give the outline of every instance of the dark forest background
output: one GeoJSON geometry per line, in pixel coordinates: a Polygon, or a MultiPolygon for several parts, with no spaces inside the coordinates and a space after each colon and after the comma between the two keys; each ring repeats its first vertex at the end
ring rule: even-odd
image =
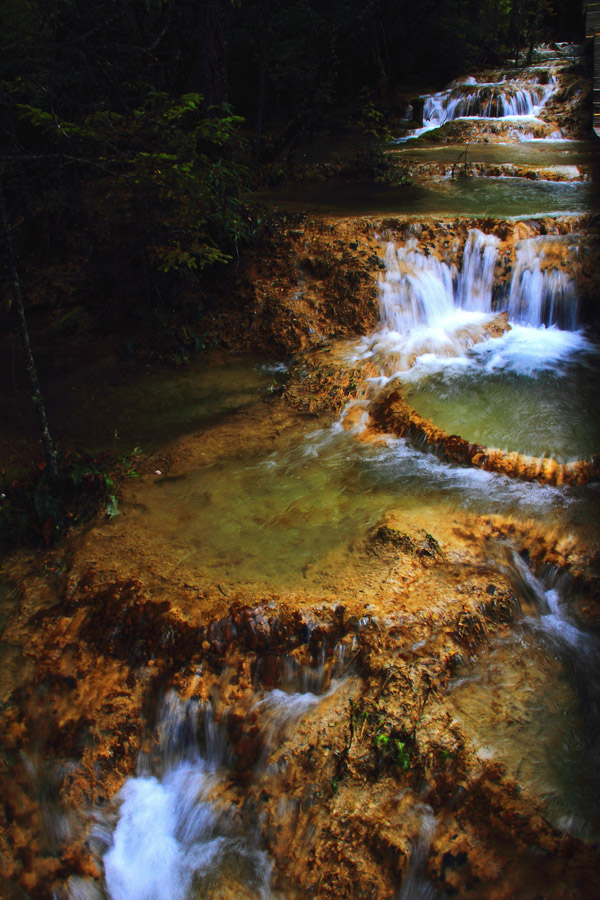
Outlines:
{"type": "Polygon", "coordinates": [[[2,0],[0,14],[0,375],[14,385],[17,355],[38,415],[46,468],[34,478],[32,491],[13,481],[3,486],[0,531],[11,538],[32,523],[47,543],[65,525],[70,491],[88,483],[108,497],[107,510],[116,506],[109,463],[82,462],[59,456],[48,429],[34,356],[44,359],[44,377],[78,341],[80,357],[101,339],[111,341],[117,356],[156,354],[178,362],[206,346],[201,324],[211,304],[227,304],[227,280],[247,251],[274,252],[260,242],[277,233],[278,218],[254,199],[254,188],[290,176],[297,143],[318,136],[374,145],[398,126],[413,96],[442,87],[452,76],[512,59],[524,65],[536,43],[583,37],[582,4],[576,0],[206,0],[2,0]]]}
{"type": "Polygon", "coordinates": [[[250,203],[253,187],[285,176],[298,142],[316,135],[353,135],[374,142],[402,119],[411,93],[438,88],[457,74],[512,58],[525,63],[535,42],[580,38],[583,24],[581,4],[570,0],[215,0],[4,0],[0,8],[0,218],[4,265],[2,282],[10,303],[14,296],[15,276],[19,274],[30,306],[63,308],[66,328],[78,329],[82,321],[135,334],[151,329],[182,334],[181,321],[203,315],[202,285],[261,238],[269,227],[268,213],[250,203]]]}
{"type": "Polygon", "coordinates": [[[124,318],[164,321],[182,286],[237,257],[242,247],[259,239],[265,220],[247,205],[248,194],[274,162],[289,155],[300,138],[326,132],[375,134],[403,112],[402,98],[421,89],[440,87],[453,76],[516,54],[524,61],[533,42],[575,39],[582,35],[582,3],[567,0],[179,0],[4,0],[0,9],[0,175],[7,222],[19,256],[32,254],[37,263],[73,261],[71,292],[85,288],[86,302],[92,311],[118,292],[124,318]]]}

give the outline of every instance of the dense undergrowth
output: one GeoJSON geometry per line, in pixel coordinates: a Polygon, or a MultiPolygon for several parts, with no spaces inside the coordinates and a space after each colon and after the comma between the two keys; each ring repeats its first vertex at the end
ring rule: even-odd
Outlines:
{"type": "Polygon", "coordinates": [[[68,452],[59,454],[58,479],[53,479],[46,464],[40,463],[14,477],[6,478],[3,473],[0,479],[0,555],[20,546],[50,546],[71,529],[90,520],[101,512],[110,518],[118,514],[118,483],[125,477],[136,477],[135,455],[118,458],[109,454],[93,455],[68,452]]]}

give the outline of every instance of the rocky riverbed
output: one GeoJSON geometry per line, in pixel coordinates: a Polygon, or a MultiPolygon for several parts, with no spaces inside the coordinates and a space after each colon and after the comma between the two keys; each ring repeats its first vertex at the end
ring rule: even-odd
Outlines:
{"type": "MultiPolygon", "coordinates": [[[[503,366],[511,395],[528,378],[530,418],[550,376],[581,379],[597,355],[598,221],[593,212],[558,216],[289,215],[227,282],[228,306],[212,303],[202,325],[207,340],[221,346],[192,377],[207,388],[232,376],[238,386],[205,413],[200,391],[185,426],[145,448],[120,486],[118,515],[100,515],[50,548],[16,552],[4,561],[0,585],[1,654],[0,885],[3,896],[79,900],[162,898],[389,898],[582,899],[600,891],[598,750],[600,586],[596,455],[563,463],[549,453],[533,460],[447,432],[411,408],[404,397],[421,364],[442,379],[452,366],[475,372],[467,389],[477,393],[479,375],[503,366]],[[228,374],[231,356],[243,349],[261,355],[228,374]],[[552,298],[530,311],[531,281],[552,298]],[[473,355],[490,347],[491,366],[473,355]]],[[[574,76],[547,102],[541,136],[569,127],[583,89],[574,76]]],[[[443,139],[501,139],[507,123],[449,122],[443,139]]],[[[462,175],[546,179],[544,166],[491,169],[474,166],[462,175]]],[[[436,176],[450,177],[445,162],[426,162],[419,175],[436,176]]],[[[131,389],[143,397],[149,386],[141,375],[131,389]]],[[[72,384],[68,410],[77,410],[77,387],[72,384]]]]}

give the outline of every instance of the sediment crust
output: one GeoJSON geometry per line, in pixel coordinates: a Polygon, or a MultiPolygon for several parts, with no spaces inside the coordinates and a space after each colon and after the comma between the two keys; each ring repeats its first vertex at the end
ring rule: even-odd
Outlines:
{"type": "Polygon", "coordinates": [[[387,518],[364,539],[371,566],[394,564],[415,578],[414,592],[406,581],[396,589],[393,616],[314,601],[309,608],[289,610],[236,603],[219,619],[182,619],[172,605],[151,599],[141,583],[124,579],[106,585],[91,572],[77,583],[68,578],[57,602],[24,621],[18,629],[28,677],[1,714],[4,758],[12,760],[10,772],[0,765],[3,791],[0,881],[37,898],[68,897],[63,885],[72,875],[91,892],[102,885],[101,865],[89,843],[86,809],[115,816],[114,795],[127,776],[133,774],[138,751],[150,758],[161,750],[158,703],[171,690],[210,707],[231,745],[233,760],[218,799],[237,807],[247,828],[259,821],[263,844],[276,864],[276,889],[291,898],[390,897],[409,876],[413,851],[424,809],[438,821],[423,874],[440,891],[464,894],[477,882],[478,896],[498,900],[543,896],[560,900],[565,878],[578,898],[598,887],[597,847],[553,828],[538,797],[515,780],[502,761],[486,758],[468,736],[447,699],[449,682],[495,638],[508,634],[519,607],[510,582],[495,568],[456,564],[432,535],[402,532],[387,518]],[[318,680],[319,705],[273,744],[261,724],[257,704],[266,688],[283,687],[290,669],[318,680]],[[62,816],[71,819],[64,839],[51,826],[62,816]],[[38,695],[49,697],[40,734],[38,695]],[[34,792],[47,784],[39,808],[34,792]],[[549,863],[542,873],[536,860],[541,854],[549,863]],[[507,853],[513,861],[509,873],[503,869],[507,853]],[[341,686],[331,692],[331,678],[341,686]],[[257,764],[267,754],[270,765],[257,764]]]}
{"type": "Polygon", "coordinates": [[[394,434],[399,437],[407,437],[423,441],[436,452],[442,454],[448,461],[461,463],[528,481],[534,481],[551,485],[584,485],[600,478],[600,454],[595,454],[588,459],[565,463],[560,463],[551,458],[529,456],[516,452],[510,452],[470,442],[458,435],[448,433],[421,416],[407,404],[396,384],[377,401],[371,415],[377,428],[394,434]]]}

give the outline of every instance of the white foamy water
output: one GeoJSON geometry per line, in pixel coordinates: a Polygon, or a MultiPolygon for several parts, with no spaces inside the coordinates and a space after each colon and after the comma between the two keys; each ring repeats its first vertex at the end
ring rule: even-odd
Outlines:
{"type": "Polygon", "coordinates": [[[380,448],[377,454],[370,454],[370,460],[376,462],[378,478],[383,479],[386,472],[389,481],[395,485],[397,491],[416,494],[426,502],[429,496],[437,499],[446,496],[457,506],[467,510],[482,511],[489,508],[489,501],[493,498],[493,512],[507,514],[518,510],[525,516],[540,516],[557,513],[561,508],[566,509],[574,499],[559,488],[534,482],[522,482],[505,475],[473,467],[459,466],[444,460],[425,450],[419,450],[405,439],[389,436],[387,446],[380,448]]]}
{"type": "Polygon", "coordinates": [[[116,827],[108,839],[110,846],[102,858],[109,900],[180,900],[200,896],[219,896],[219,891],[239,884],[239,896],[270,898],[271,864],[266,854],[257,847],[254,834],[245,832],[236,809],[231,805],[218,800],[231,751],[224,733],[215,725],[210,706],[180,699],[171,692],[163,701],[154,759],[142,757],[139,768],[144,773],[126,781],[117,798],[121,803],[116,827]],[[146,774],[153,768],[157,774],[146,774]]]}
{"type": "Polygon", "coordinates": [[[438,127],[448,121],[461,118],[487,118],[492,119],[536,116],[556,88],[556,78],[552,75],[548,84],[509,82],[486,82],[478,84],[471,81],[452,85],[443,91],[427,97],[424,107],[424,124],[438,127]]]}
{"type": "Polygon", "coordinates": [[[360,343],[356,358],[376,358],[384,375],[390,376],[396,371],[410,368],[414,360],[430,353],[443,357],[458,357],[481,338],[482,328],[492,320],[491,305],[492,288],[499,240],[474,228],[469,234],[463,256],[463,264],[460,272],[450,263],[420,249],[416,238],[409,238],[404,246],[397,247],[390,241],[385,256],[386,272],[380,283],[380,326],[373,335],[360,343]]]}
{"type": "MultiPolygon", "coordinates": [[[[153,776],[128,779],[120,793],[122,804],[112,846],[103,859],[107,889],[111,900],[187,900],[193,879],[200,879],[217,866],[227,851],[235,851],[232,838],[219,833],[217,817],[209,800],[212,778],[204,765],[198,761],[194,763],[183,763],[165,775],[161,782],[153,776]]],[[[257,856],[256,863],[264,865],[267,861],[257,856]]]]}
{"type": "Polygon", "coordinates": [[[380,325],[372,335],[358,343],[353,359],[372,360],[379,367],[380,377],[371,381],[371,393],[379,390],[388,379],[398,376],[410,381],[442,371],[509,371],[529,375],[565,364],[576,356],[591,352],[592,345],[582,332],[578,331],[578,303],[575,279],[556,262],[576,248],[576,237],[572,235],[532,238],[521,241],[517,247],[516,263],[506,304],[511,329],[498,337],[489,337],[487,330],[493,322],[492,297],[500,240],[495,236],[472,228],[466,241],[460,272],[454,265],[422,250],[413,236],[400,248],[389,242],[385,255],[386,270],[380,281],[380,325]]]}
{"type": "MultiPolygon", "coordinates": [[[[414,383],[433,375],[443,374],[447,377],[469,373],[475,379],[480,375],[504,372],[527,376],[541,376],[546,372],[559,372],[574,360],[594,351],[593,345],[583,333],[563,331],[555,327],[550,328],[513,324],[510,331],[497,338],[489,338],[472,346],[468,353],[452,357],[443,356],[436,353],[425,353],[417,358],[409,369],[395,371],[390,377],[399,377],[407,383],[414,383]]],[[[407,342],[408,346],[413,345],[412,335],[407,342]]],[[[400,341],[400,336],[395,336],[400,341]]]]}
{"type": "Polygon", "coordinates": [[[513,323],[510,331],[498,338],[491,338],[484,342],[473,347],[468,363],[489,373],[501,370],[530,375],[550,370],[558,371],[573,360],[594,352],[594,347],[582,331],[566,331],[555,327],[521,325],[513,323]]]}
{"type": "MultiPolygon", "coordinates": [[[[230,779],[228,764],[234,758],[224,730],[214,722],[211,706],[193,700],[183,701],[173,691],[163,699],[153,754],[140,760],[141,774],[126,781],[117,798],[120,803],[117,826],[102,838],[109,845],[103,856],[106,887],[110,900],[189,900],[199,897],[271,898],[271,863],[266,853],[259,849],[259,831],[245,825],[237,807],[223,800],[223,788],[230,779]]],[[[263,771],[265,760],[287,731],[323,698],[311,691],[290,693],[277,689],[263,693],[249,712],[253,722],[259,723],[264,751],[258,754],[255,764],[257,774],[263,771]]],[[[293,671],[293,679],[323,682],[323,675],[318,667],[306,673],[293,671]]],[[[340,682],[333,682],[327,693],[336,690],[340,682]]],[[[73,884],[73,891],[80,891],[82,886],[73,884]]]]}
{"type": "MultiPolygon", "coordinates": [[[[514,131],[514,137],[520,140],[528,140],[535,137],[540,128],[545,128],[545,123],[537,117],[559,85],[555,70],[560,61],[543,67],[535,66],[517,70],[512,74],[497,74],[494,78],[478,81],[473,76],[452,82],[443,90],[423,97],[423,126],[398,141],[403,142],[420,136],[451,121],[475,119],[509,123],[513,122],[521,127],[514,131]]],[[[561,140],[562,136],[559,131],[551,136],[552,140],[561,140]]]]}

